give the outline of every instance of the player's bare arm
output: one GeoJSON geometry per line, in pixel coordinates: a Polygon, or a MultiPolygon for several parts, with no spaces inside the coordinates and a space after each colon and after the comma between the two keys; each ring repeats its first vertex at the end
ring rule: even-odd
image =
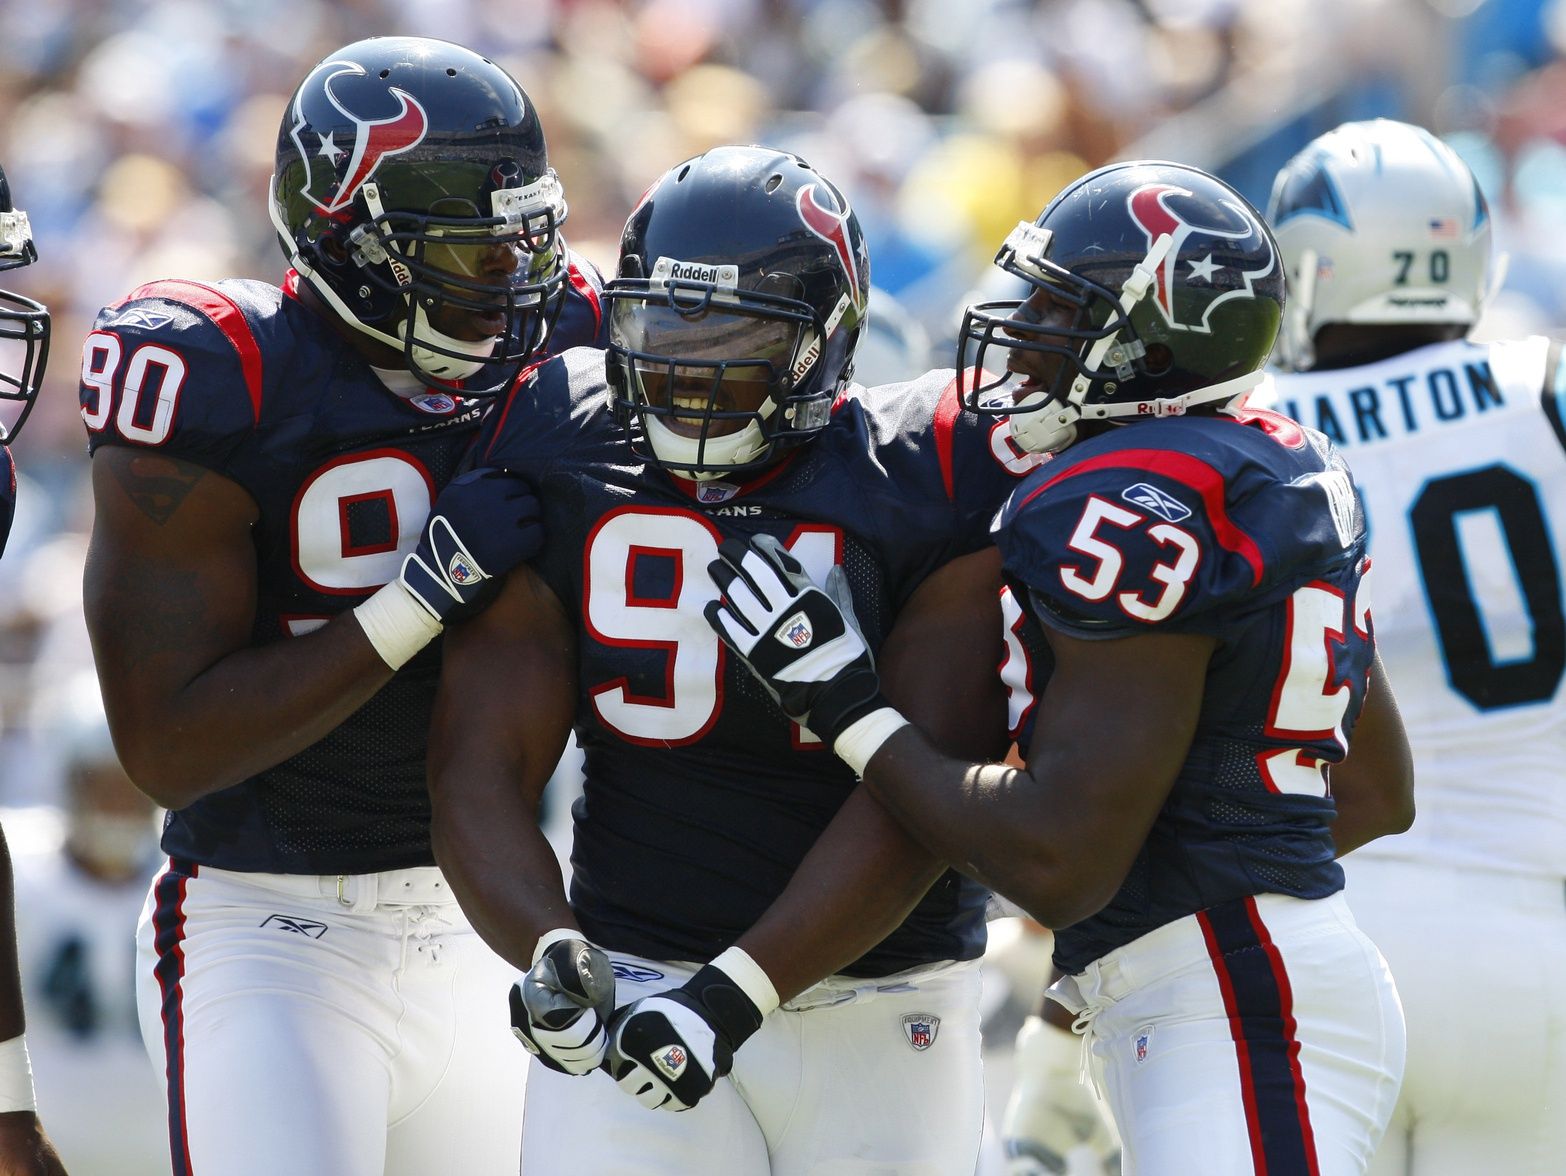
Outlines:
{"type": "Polygon", "coordinates": [[[1120,886],[1174,782],[1195,732],[1213,638],[1195,635],[1152,633],[1106,641],[1083,641],[1052,630],[1047,635],[1057,664],[1043,696],[1026,769],[997,764],[978,766],[941,755],[912,725],[893,735],[869,761],[863,782],[924,844],[956,868],[1016,902],[1046,926],[1067,926],[1099,910],[1120,886]]]}
{"type": "Polygon", "coordinates": [[[477,930],[495,951],[526,971],[539,936],[554,928],[577,926],[568,905],[558,861],[537,823],[539,799],[567,743],[576,695],[575,634],[557,598],[538,575],[524,566],[512,574],[494,603],[479,617],[448,632],[429,745],[429,778],[432,806],[432,839],[437,860],[477,930]]]}
{"type": "Polygon", "coordinates": [[[105,447],[92,461],[96,516],[85,574],[84,605],[116,746],[135,783],[165,807],[176,808],[235,783],[304,749],[332,730],[389,679],[392,672],[347,613],[310,634],[260,647],[250,646],[256,602],[255,556],[249,531],[257,516],[255,503],[236,483],[190,462],[124,447],[105,447]]]}
{"type": "Polygon", "coordinates": [[[1403,832],[1412,825],[1415,813],[1414,779],[1412,755],[1397,703],[1378,654],[1372,665],[1365,702],[1355,726],[1346,758],[1328,771],[1337,814],[1331,828],[1339,858],[1375,838],[1403,832]]]}
{"type": "Polygon", "coordinates": [[[509,992],[512,1027],[520,1042],[548,1068],[580,1077],[599,1067],[608,1045],[607,1023],[614,1009],[614,979],[607,956],[584,938],[569,907],[558,862],[537,821],[539,802],[570,733],[576,695],[576,635],[555,594],[531,569],[522,566],[509,579],[496,602],[476,620],[454,629],[444,651],[443,674],[434,712],[428,758],[434,853],[465,912],[487,944],[526,975],[509,992]]]}
{"type": "MultiPolygon", "coordinates": [[[[848,965],[894,931],[945,868],[945,863],[921,845],[863,785],[855,789],[797,869],[789,886],[739,944],[764,968],[782,1000],[848,965]]],[[[922,583],[898,618],[881,651],[879,666],[886,695],[948,754],[971,759],[995,758],[1005,751],[1005,704],[994,669],[1000,658],[999,555],[987,548],[947,564],[922,583]]]]}
{"type": "MultiPolygon", "coordinates": [[[[17,1106],[28,1107],[32,1102],[31,1074],[21,1075],[27,1064],[25,1053],[0,1060],[0,1176],[65,1176],[65,1171],[34,1109],[9,1109],[17,1106]]],[[[15,1051],[26,1028],[16,947],[13,879],[8,845],[0,829],[0,1043],[15,1051]]]]}

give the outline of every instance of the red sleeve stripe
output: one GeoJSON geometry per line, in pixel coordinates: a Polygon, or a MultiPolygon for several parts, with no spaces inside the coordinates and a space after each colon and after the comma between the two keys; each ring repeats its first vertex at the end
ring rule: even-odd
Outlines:
{"type": "Polygon", "coordinates": [[[569,264],[568,273],[570,284],[588,303],[594,313],[594,336],[596,337],[602,326],[603,312],[599,293],[593,284],[581,271],[574,260],[569,264]]]}
{"type": "Polygon", "coordinates": [[[540,359],[521,371],[506,394],[493,429],[490,433],[490,440],[484,451],[482,461],[488,462],[495,445],[503,434],[506,420],[519,392],[533,382],[537,370],[547,359],[540,359]]]}
{"type": "Polygon", "coordinates": [[[1243,556],[1251,567],[1253,587],[1260,585],[1264,572],[1264,562],[1259,548],[1253,539],[1230,519],[1226,509],[1224,476],[1210,464],[1183,453],[1154,449],[1118,450],[1086,459],[1060,472],[1030,492],[1018,507],[1024,506],[1056,484],[1075,475],[1103,469],[1127,468],[1168,477],[1183,484],[1199,494],[1218,541],[1224,548],[1243,556]]]}
{"type": "Polygon", "coordinates": [[[182,304],[203,314],[220,330],[234,348],[239,358],[246,387],[252,405],[254,422],[259,423],[262,403],[262,354],[248,321],[238,304],[214,287],[196,281],[180,279],[167,279],[148,283],[134,290],[124,301],[146,298],[160,298],[182,304]]]}
{"type": "Polygon", "coordinates": [[[955,500],[954,467],[955,427],[962,410],[962,404],[958,392],[958,382],[954,378],[943,390],[936,407],[933,423],[934,438],[944,487],[949,501],[955,500]]]}

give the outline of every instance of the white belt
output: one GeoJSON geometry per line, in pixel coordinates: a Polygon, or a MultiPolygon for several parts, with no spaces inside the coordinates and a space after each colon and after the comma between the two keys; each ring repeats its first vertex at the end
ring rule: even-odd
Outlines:
{"type": "Polygon", "coordinates": [[[224,879],[238,885],[247,885],[301,898],[333,900],[338,905],[360,912],[380,906],[418,906],[452,903],[455,897],[438,867],[416,867],[365,874],[329,875],[282,874],[228,871],[202,865],[198,876],[224,879]]]}
{"type": "Polygon", "coordinates": [[[785,1010],[799,1012],[860,1002],[880,996],[902,994],[919,990],[921,986],[936,979],[979,968],[980,960],[966,961],[941,961],[916,967],[881,977],[852,977],[841,975],[830,976],[781,1004],[785,1010]]]}

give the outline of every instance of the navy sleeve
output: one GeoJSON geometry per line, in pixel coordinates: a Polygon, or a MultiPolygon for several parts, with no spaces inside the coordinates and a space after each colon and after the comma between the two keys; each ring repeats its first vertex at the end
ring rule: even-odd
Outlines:
{"type": "Polygon", "coordinates": [[[937,529],[946,537],[942,562],[989,546],[992,519],[1034,460],[1017,460],[1015,448],[997,447],[996,422],[963,410],[954,370],[938,369],[909,382],[858,390],[857,398],[866,416],[876,462],[884,469],[890,498],[886,508],[901,516],[888,533],[895,538],[898,527],[925,534],[937,529]]]}
{"type": "Polygon", "coordinates": [[[262,409],[262,353],[244,311],[219,289],[195,282],[161,281],[138,288],[126,299],[101,311],[84,345],[84,363],[79,393],[91,453],[105,443],[156,449],[213,469],[222,469],[231,462],[237,449],[252,437],[262,409]]]}
{"type": "Polygon", "coordinates": [[[8,447],[0,446],[0,455],[3,455],[3,464],[0,464],[0,555],[3,555],[14,519],[17,488],[17,477],[14,459],[8,447]]]}
{"type": "Polygon", "coordinates": [[[1264,555],[1258,541],[1229,514],[1224,473],[1202,460],[1174,451],[1110,449],[1046,466],[1017,491],[1001,515],[998,537],[1008,573],[1024,581],[1042,621],[1080,637],[1119,637],[1158,626],[1173,630],[1212,631],[1226,622],[1213,614],[1255,592],[1265,580],[1264,555]]]}
{"type": "MultiPolygon", "coordinates": [[[[486,416],[474,451],[476,466],[506,468],[539,485],[557,457],[562,456],[570,446],[573,431],[571,393],[573,374],[567,356],[553,356],[525,370],[509,391],[486,416]]],[[[576,351],[577,356],[598,356],[596,352],[576,351]]]]}
{"type": "Polygon", "coordinates": [[[1082,443],[1036,472],[1008,503],[998,522],[998,539],[1008,570],[1026,582],[1045,622],[1083,636],[1116,637],[1158,625],[1167,629],[1220,634],[1234,620],[1269,605],[1307,581],[1353,562],[1366,544],[1364,508],[1345,465],[1327,438],[1268,412],[1247,423],[1211,417],[1127,427],[1082,443]]]}
{"type": "Polygon", "coordinates": [[[578,346],[603,348],[608,340],[602,295],[604,279],[596,265],[581,255],[568,249],[566,253],[568,289],[559,317],[551,333],[547,349],[554,355],[578,346]]]}

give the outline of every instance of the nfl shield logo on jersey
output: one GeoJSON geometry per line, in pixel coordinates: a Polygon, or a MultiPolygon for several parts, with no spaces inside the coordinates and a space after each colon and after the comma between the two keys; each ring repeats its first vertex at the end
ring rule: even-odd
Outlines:
{"type": "Polygon", "coordinates": [[[940,1017],[925,1013],[903,1015],[902,1021],[904,1034],[912,1048],[922,1052],[932,1045],[938,1033],[940,1017]]]}
{"type": "Polygon", "coordinates": [[[719,481],[711,481],[697,484],[696,491],[697,501],[705,505],[724,503],[738,493],[738,487],[730,483],[719,481]]]}
{"type": "Polygon", "coordinates": [[[787,618],[777,633],[777,639],[783,644],[792,648],[801,649],[807,648],[813,640],[813,631],[804,612],[800,611],[787,618]]]}
{"type": "Polygon", "coordinates": [[[456,410],[457,402],[453,396],[442,393],[416,395],[410,398],[409,402],[415,407],[424,412],[437,415],[447,415],[456,410]]]}

